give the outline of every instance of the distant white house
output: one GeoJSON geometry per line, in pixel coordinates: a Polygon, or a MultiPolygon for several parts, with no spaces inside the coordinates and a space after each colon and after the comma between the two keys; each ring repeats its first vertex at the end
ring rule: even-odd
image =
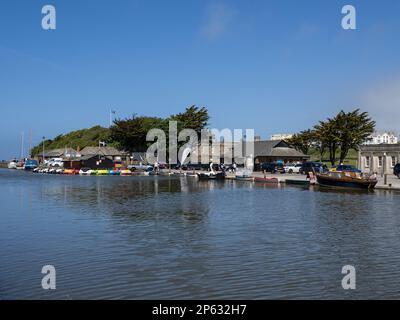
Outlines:
{"type": "Polygon", "coordinates": [[[370,136],[364,144],[367,145],[386,144],[397,144],[398,142],[398,135],[392,132],[386,132],[380,133],[376,132],[370,136]]]}
{"type": "Polygon", "coordinates": [[[274,141],[283,140],[287,140],[292,138],[293,136],[293,134],[275,134],[271,135],[271,136],[270,140],[274,141]]]}

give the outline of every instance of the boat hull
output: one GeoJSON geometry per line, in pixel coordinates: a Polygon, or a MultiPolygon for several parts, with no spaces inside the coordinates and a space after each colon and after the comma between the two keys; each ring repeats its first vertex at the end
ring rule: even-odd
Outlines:
{"type": "Polygon", "coordinates": [[[267,183],[278,184],[279,182],[280,181],[276,178],[265,178],[257,177],[253,180],[256,182],[263,183],[267,183]]]}
{"type": "Polygon", "coordinates": [[[319,185],[324,187],[339,188],[343,188],[363,190],[369,190],[374,189],[378,181],[359,179],[341,179],[329,177],[325,176],[317,175],[317,180],[319,185]]]}
{"type": "Polygon", "coordinates": [[[225,174],[223,173],[209,174],[203,173],[199,173],[198,176],[200,180],[225,180],[225,174]]]}

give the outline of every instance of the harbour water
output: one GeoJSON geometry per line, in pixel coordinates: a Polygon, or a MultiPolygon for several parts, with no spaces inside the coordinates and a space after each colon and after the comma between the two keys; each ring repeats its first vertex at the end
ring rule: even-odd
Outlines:
{"type": "Polygon", "coordinates": [[[200,181],[187,177],[89,177],[44,175],[0,169],[0,299],[218,299],[291,299],[310,298],[323,299],[400,298],[400,194],[386,191],[362,192],[341,192],[300,187],[283,187],[235,181],[200,181]],[[57,284],[56,290],[45,291],[41,286],[43,265],[55,265],[57,284]],[[356,290],[343,290],[341,283],[343,276],[341,272],[344,265],[353,265],[357,270],[356,290]]]}

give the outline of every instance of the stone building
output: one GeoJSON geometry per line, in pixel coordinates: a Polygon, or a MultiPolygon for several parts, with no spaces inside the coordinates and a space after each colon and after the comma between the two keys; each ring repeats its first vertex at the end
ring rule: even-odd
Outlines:
{"type": "Polygon", "coordinates": [[[359,169],[367,173],[377,172],[379,174],[392,174],[394,166],[400,161],[400,144],[373,144],[368,145],[363,145],[360,147],[358,159],[359,169]]]}

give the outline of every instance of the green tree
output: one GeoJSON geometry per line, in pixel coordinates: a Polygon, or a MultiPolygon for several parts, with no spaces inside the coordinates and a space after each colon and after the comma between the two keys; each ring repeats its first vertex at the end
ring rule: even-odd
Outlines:
{"type": "Polygon", "coordinates": [[[359,108],[353,111],[346,113],[342,110],[338,115],[336,120],[340,129],[339,132],[340,160],[339,160],[341,164],[347,156],[350,149],[358,150],[360,145],[374,132],[375,128],[375,122],[369,116],[367,112],[360,112],[359,108]]]}
{"type": "Polygon", "coordinates": [[[310,130],[304,130],[297,134],[293,135],[293,137],[289,139],[288,138],[288,143],[294,147],[297,150],[305,154],[309,154],[308,153],[313,144],[314,140],[314,135],[312,131],[310,130]]]}
{"type": "Polygon", "coordinates": [[[150,144],[146,141],[146,137],[149,130],[156,128],[165,129],[165,120],[155,117],[146,117],[133,115],[131,118],[122,119],[118,119],[114,121],[114,125],[110,129],[110,139],[118,145],[122,149],[129,152],[145,152],[150,144]]]}
{"type": "Polygon", "coordinates": [[[194,105],[186,108],[186,110],[182,113],[170,116],[167,120],[178,121],[178,131],[185,129],[192,129],[196,131],[200,135],[202,129],[203,129],[208,125],[209,117],[208,111],[205,107],[199,108],[194,105]]]}

